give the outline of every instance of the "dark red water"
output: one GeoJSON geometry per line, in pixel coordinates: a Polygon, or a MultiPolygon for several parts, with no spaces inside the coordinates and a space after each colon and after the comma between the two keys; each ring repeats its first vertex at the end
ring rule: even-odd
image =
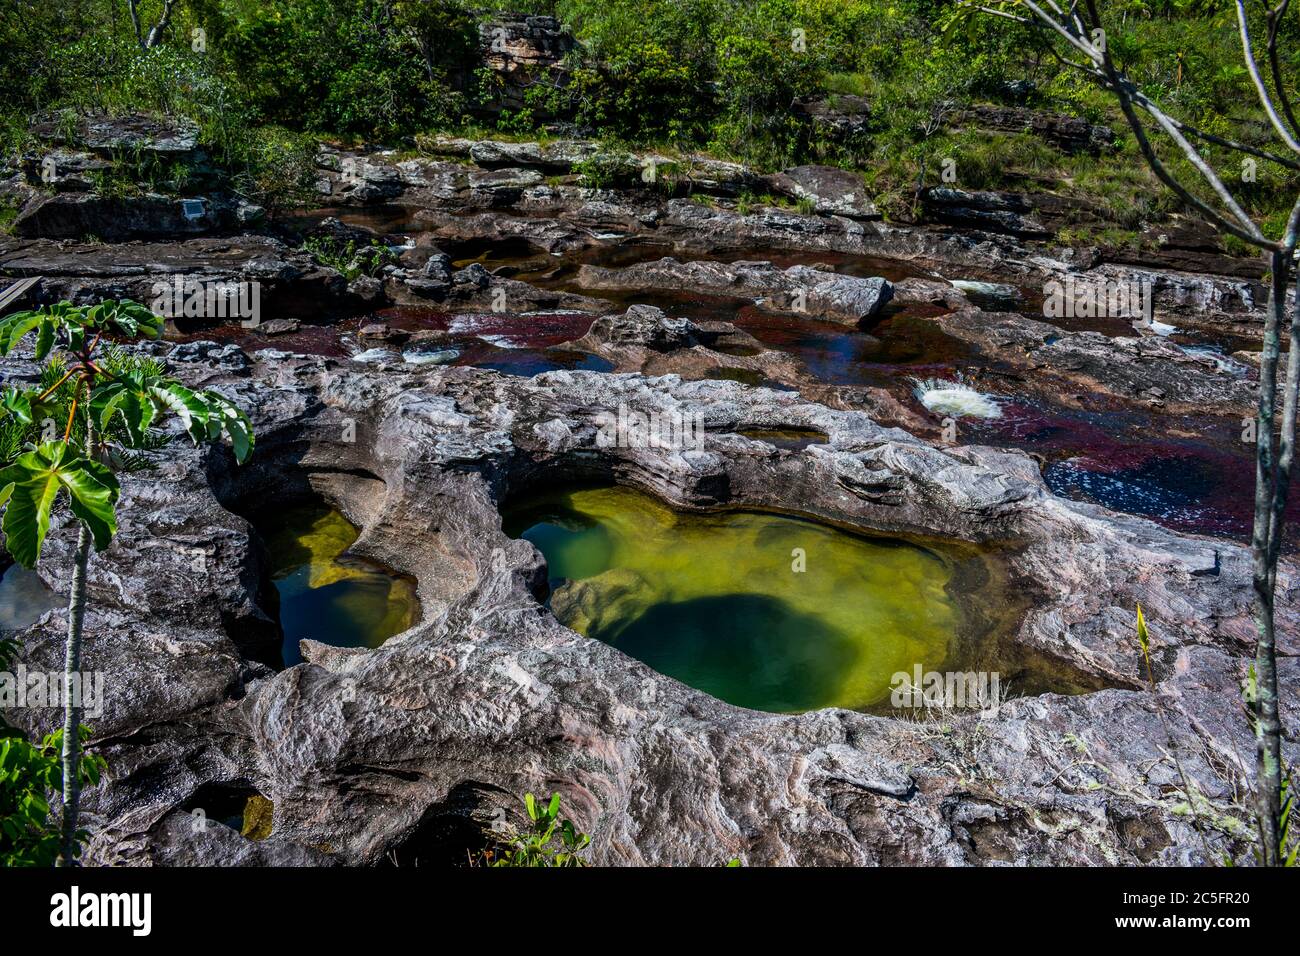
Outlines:
{"type": "MultiPolygon", "coordinates": [[[[1046,403],[1020,398],[1003,403],[1003,417],[992,421],[965,419],[959,425],[959,441],[1023,449],[1042,457],[1045,482],[1059,495],[1096,502],[1112,510],[1141,515],[1180,531],[1248,540],[1253,520],[1255,446],[1242,441],[1239,421],[1208,416],[1181,417],[1134,411],[1079,411],[1049,407],[1046,403]]],[[[1293,498],[1288,511],[1288,524],[1300,519],[1300,501],[1293,498]]]]}
{"type": "Polygon", "coordinates": [[[431,330],[446,332],[456,340],[480,339],[505,348],[548,348],[582,337],[590,328],[595,316],[588,313],[554,312],[522,314],[503,312],[449,312],[442,310],[407,307],[394,307],[378,311],[368,321],[381,322],[393,328],[410,331],[431,330]]]}
{"type": "MultiPolygon", "coordinates": [[[[797,356],[819,381],[833,385],[883,387],[938,423],[912,396],[912,378],[963,379],[1002,401],[1003,417],[995,420],[961,419],[958,441],[1022,449],[1041,458],[1045,480],[1056,493],[1147,517],[1177,530],[1247,540],[1253,513],[1254,447],[1240,441],[1240,422],[1209,414],[1181,418],[1133,409],[1099,396],[1083,396],[1085,410],[1056,405],[1016,384],[1023,372],[983,360],[965,343],[946,334],[932,321],[942,307],[892,304],[863,328],[761,311],[751,301],[681,292],[601,293],[619,307],[634,303],[655,304],[674,316],[733,322],[767,346],[797,356]]],[[[341,357],[357,349],[356,332],[364,324],[379,321],[406,331],[433,330],[445,333],[446,342],[421,344],[424,349],[452,347],[460,353],[454,363],[525,375],[562,368],[608,371],[612,366],[600,357],[559,347],[584,335],[594,317],[586,313],[458,313],[402,306],[328,327],[305,326],[295,333],[269,338],[236,326],[191,336],[235,340],[249,348],[271,348],[341,357]]],[[[501,275],[512,275],[542,287],[581,292],[574,279],[582,263],[625,266],[674,254],[668,246],[649,242],[595,247],[575,256],[552,257],[521,241],[443,243],[458,265],[475,260],[501,275]]],[[[723,260],[768,259],[780,266],[819,263],[848,274],[898,279],[921,274],[911,265],[829,253],[779,254],[749,250],[710,257],[723,260]]],[[[404,206],[320,211],[391,237],[419,231],[419,221],[404,206]]],[[[1130,321],[1119,319],[1044,320],[1039,309],[1041,291],[1023,288],[1016,309],[1068,331],[1098,331],[1111,336],[1134,335],[1130,321]]],[[[1174,342],[1212,346],[1227,352],[1250,344],[1179,333],[1174,342]]],[[[742,370],[717,373],[755,385],[773,385],[758,373],[742,370]]],[[[1300,519],[1300,499],[1290,508],[1289,521],[1300,519]]]]}
{"type": "Polygon", "coordinates": [[[806,317],[768,313],[752,305],[744,305],[731,312],[728,319],[769,347],[793,354],[805,363],[816,378],[831,385],[888,387],[902,376],[942,376],[973,361],[973,350],[965,343],[946,334],[930,318],[943,310],[929,306],[886,307],[884,315],[866,332],[845,325],[806,317]]]}
{"type": "MultiPolygon", "coordinates": [[[[409,332],[428,330],[448,333],[445,341],[410,346],[414,351],[434,351],[444,348],[454,348],[460,355],[449,365],[481,367],[526,377],[563,368],[608,372],[615,367],[607,360],[586,352],[555,347],[585,334],[594,318],[590,314],[566,313],[523,315],[508,313],[451,313],[429,309],[394,307],[363,318],[350,319],[327,326],[302,325],[297,331],[271,336],[235,325],[204,330],[179,337],[180,341],[206,339],[233,341],[249,351],[269,349],[344,359],[362,348],[355,337],[361,326],[377,322],[409,332]]],[[[382,346],[393,352],[396,362],[405,345],[382,346]]]]}

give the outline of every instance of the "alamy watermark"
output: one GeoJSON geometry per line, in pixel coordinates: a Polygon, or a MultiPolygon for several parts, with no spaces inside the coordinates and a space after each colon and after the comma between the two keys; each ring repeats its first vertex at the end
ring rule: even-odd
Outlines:
{"type": "Polygon", "coordinates": [[[62,708],[67,704],[81,707],[87,717],[96,718],[102,716],[104,697],[104,673],[99,671],[77,672],[67,676],[63,671],[28,670],[25,665],[19,664],[14,671],[0,671],[0,708],[62,708]]]}
{"type": "Polygon", "coordinates": [[[891,678],[891,706],[900,709],[932,708],[977,710],[983,720],[998,714],[1002,699],[999,673],[984,671],[925,671],[918,662],[910,674],[904,671],[896,672],[891,678]]]}
{"type": "Polygon", "coordinates": [[[1043,315],[1050,318],[1085,318],[1094,317],[1127,318],[1150,322],[1152,311],[1152,280],[1080,280],[1067,275],[1063,280],[1051,280],[1044,285],[1043,315]]]}
{"type": "Polygon", "coordinates": [[[703,414],[698,412],[686,415],[676,411],[664,412],[655,411],[648,414],[629,409],[625,404],[620,404],[616,413],[603,412],[597,416],[598,430],[595,443],[601,448],[656,448],[670,450],[703,450],[705,429],[703,414]]]}
{"type": "Polygon", "coordinates": [[[254,328],[260,324],[260,282],[212,281],[177,275],[170,280],[159,280],[152,285],[150,309],[156,314],[166,318],[238,319],[245,328],[254,328]]]}

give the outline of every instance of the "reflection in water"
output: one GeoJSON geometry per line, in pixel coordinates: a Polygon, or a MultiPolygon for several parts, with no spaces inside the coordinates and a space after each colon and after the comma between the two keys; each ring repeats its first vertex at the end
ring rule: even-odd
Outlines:
{"type": "Polygon", "coordinates": [[[297,642],[305,638],[340,647],[378,647],[388,638],[411,627],[418,619],[419,607],[413,580],[396,575],[368,561],[343,554],[357,538],[357,530],[338,512],[320,504],[292,508],[257,524],[262,531],[270,560],[271,576],[279,595],[280,621],[284,633],[283,658],[286,667],[302,662],[297,642]]]}
{"type": "Polygon", "coordinates": [[[949,657],[962,614],[946,590],[953,569],[933,552],[897,541],[865,538],[784,516],[751,513],[679,514],[637,492],[618,487],[562,492],[533,501],[507,518],[507,532],[531,540],[547,558],[553,593],[550,607],[562,622],[588,636],[610,643],[659,671],[729,702],[771,712],[795,712],[831,706],[861,709],[888,699],[892,674],[914,668],[939,669],[949,657]]]}
{"type": "Polygon", "coordinates": [[[726,317],[770,348],[787,352],[802,360],[814,376],[825,384],[887,387],[903,373],[942,372],[969,360],[972,354],[970,347],[942,331],[930,318],[931,307],[911,306],[904,309],[886,307],[884,317],[863,331],[840,324],[798,316],[772,314],[747,305],[726,317]]]}
{"type": "Polygon", "coordinates": [[[615,367],[613,363],[599,356],[574,350],[552,349],[541,350],[527,349],[500,350],[476,356],[474,361],[457,363],[472,365],[479,368],[493,369],[507,374],[529,377],[543,372],[562,370],[577,370],[607,372],[615,367]]]}

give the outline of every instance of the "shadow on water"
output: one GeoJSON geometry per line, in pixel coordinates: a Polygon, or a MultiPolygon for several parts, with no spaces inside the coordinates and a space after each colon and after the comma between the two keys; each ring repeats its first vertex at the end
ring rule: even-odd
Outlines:
{"type": "Polygon", "coordinates": [[[674,511],[646,495],[628,488],[604,486],[543,491],[506,506],[505,532],[532,542],[547,559],[551,610],[562,623],[587,636],[607,643],[662,673],[734,704],[768,712],[798,712],[831,706],[891,713],[890,691],[899,674],[954,669],[999,671],[1013,693],[1081,692],[1102,686],[1098,680],[1047,660],[1004,650],[1001,643],[1022,617],[1023,603],[1004,583],[991,556],[974,554],[970,547],[863,536],[791,516],[743,511],[688,513],[674,511]]]}
{"type": "Polygon", "coordinates": [[[625,653],[693,687],[739,706],[778,712],[807,711],[836,698],[845,671],[852,667],[858,652],[853,637],[835,629],[817,616],[794,609],[788,602],[763,594],[737,594],[655,604],[628,624],[611,632],[595,628],[588,636],[616,646],[625,653]]]}
{"type": "Polygon", "coordinates": [[[377,647],[390,637],[411,627],[420,617],[414,579],[398,575],[377,564],[345,553],[358,537],[357,531],[339,512],[322,503],[299,504],[253,521],[262,533],[270,563],[269,571],[279,599],[279,619],[284,637],[281,656],[286,667],[302,662],[298,641],[308,639],[339,647],[377,647]]]}

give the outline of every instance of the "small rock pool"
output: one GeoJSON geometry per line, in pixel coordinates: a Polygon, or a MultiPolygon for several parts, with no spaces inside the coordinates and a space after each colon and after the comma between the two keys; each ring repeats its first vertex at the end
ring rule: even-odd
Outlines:
{"type": "Polygon", "coordinates": [[[550,608],[560,621],[583,635],[609,643],[658,671],[733,704],[769,712],[800,712],[832,706],[859,710],[889,708],[893,675],[945,669],[971,627],[953,584],[958,571],[952,559],[918,545],[892,539],[864,537],[794,517],[758,512],[681,513],[638,491],[618,486],[551,491],[507,509],[505,532],[531,541],[547,558],[551,589],[550,608]]]}
{"type": "Polygon", "coordinates": [[[420,617],[415,581],[374,563],[345,553],[358,538],[358,530],[338,511],[323,503],[307,503],[290,507],[255,522],[261,532],[270,562],[270,574],[279,598],[279,619],[283,633],[282,658],[286,667],[302,662],[298,642],[304,638],[339,647],[377,647],[390,637],[413,626],[420,617]]]}

